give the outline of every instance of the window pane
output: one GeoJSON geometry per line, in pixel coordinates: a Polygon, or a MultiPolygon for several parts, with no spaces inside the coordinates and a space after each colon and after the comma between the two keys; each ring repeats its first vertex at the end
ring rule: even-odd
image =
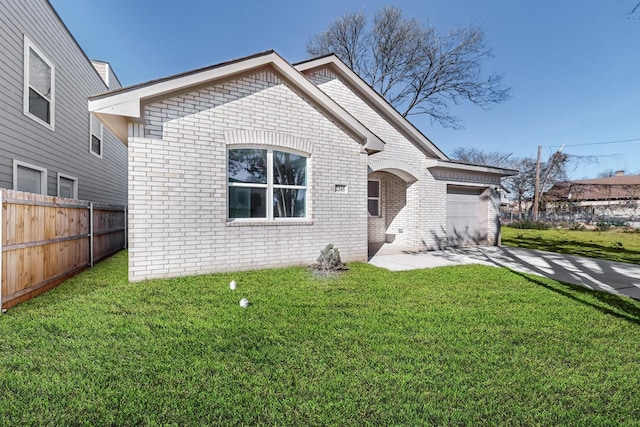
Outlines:
{"type": "Polygon", "coordinates": [[[45,122],[50,124],[50,102],[45,99],[32,89],[30,87],[29,92],[29,112],[45,122]]]}
{"type": "Polygon", "coordinates": [[[91,117],[90,121],[91,123],[91,133],[99,138],[101,137],[102,131],[102,123],[96,118],[92,116],[91,117]]]}
{"type": "Polygon", "coordinates": [[[93,152],[99,155],[101,155],[101,140],[99,139],[94,135],[92,135],[91,149],[92,151],[93,152]]]}
{"type": "Polygon", "coordinates": [[[267,150],[255,149],[233,149],[228,151],[229,158],[228,161],[228,180],[232,183],[256,183],[267,184],[267,150]]]}
{"type": "Polygon", "coordinates": [[[51,96],[51,69],[44,60],[31,49],[29,51],[29,86],[49,100],[51,96]]]}
{"type": "Polygon", "coordinates": [[[368,202],[368,212],[370,216],[379,216],[379,200],[375,199],[369,199],[368,202]]]}
{"type": "Polygon", "coordinates": [[[378,198],[380,193],[379,188],[379,181],[368,181],[368,197],[371,197],[378,198]]]}
{"type": "Polygon", "coordinates": [[[92,150],[94,153],[101,154],[100,144],[102,137],[102,123],[95,117],[91,116],[90,119],[91,134],[92,146],[92,150]]]}
{"type": "Polygon", "coordinates": [[[34,193],[41,194],[41,176],[42,172],[32,169],[21,166],[17,166],[17,185],[16,187],[18,191],[22,191],[34,193]]]}
{"type": "Polygon", "coordinates": [[[227,189],[229,189],[229,218],[266,218],[266,198],[267,188],[234,187],[232,186],[227,189]]]}
{"type": "Polygon", "coordinates": [[[273,172],[274,184],[285,185],[289,185],[306,186],[306,157],[288,152],[274,151],[273,154],[273,172]]]}
{"type": "Polygon", "coordinates": [[[73,180],[61,177],[60,180],[60,190],[59,195],[60,197],[69,198],[73,198],[74,196],[74,189],[75,181],[73,180]]]}
{"type": "Polygon", "coordinates": [[[306,190],[300,189],[274,188],[274,203],[273,207],[274,211],[274,217],[293,217],[304,218],[306,215],[306,190]]]}

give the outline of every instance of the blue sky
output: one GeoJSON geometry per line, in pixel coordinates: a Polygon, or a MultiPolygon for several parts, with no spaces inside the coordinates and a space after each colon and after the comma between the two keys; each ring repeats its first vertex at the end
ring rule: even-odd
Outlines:
{"type": "Polygon", "coordinates": [[[483,150],[512,153],[518,157],[535,157],[539,145],[543,146],[543,158],[565,144],[564,152],[583,159],[572,163],[569,169],[570,179],[593,178],[601,171],[623,169],[628,174],[640,172],[640,19],[628,19],[637,0],[421,0],[382,1],[332,0],[315,1],[118,0],[50,0],[53,5],[90,58],[109,61],[125,86],[273,49],[292,63],[306,59],[305,45],[311,36],[322,31],[337,17],[347,12],[361,10],[371,17],[380,7],[390,4],[401,8],[406,16],[430,23],[442,31],[473,24],[482,25],[494,56],[484,64],[487,73],[504,73],[504,83],[512,88],[512,99],[487,111],[471,105],[454,106],[451,111],[462,120],[463,130],[445,129],[427,119],[414,116],[410,120],[448,155],[457,147],[475,147],[483,150]]]}

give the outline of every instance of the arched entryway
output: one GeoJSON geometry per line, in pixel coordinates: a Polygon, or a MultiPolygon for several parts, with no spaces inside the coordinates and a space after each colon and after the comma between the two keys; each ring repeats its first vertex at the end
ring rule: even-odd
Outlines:
{"type": "Polygon", "coordinates": [[[369,164],[368,187],[368,240],[370,252],[374,252],[386,243],[403,248],[414,246],[416,228],[417,198],[412,196],[412,187],[418,180],[416,170],[400,162],[374,162],[369,164]]]}

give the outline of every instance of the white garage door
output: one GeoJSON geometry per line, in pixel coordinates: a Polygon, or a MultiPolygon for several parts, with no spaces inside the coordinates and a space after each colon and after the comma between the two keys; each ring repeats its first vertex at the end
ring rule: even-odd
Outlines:
{"type": "Polygon", "coordinates": [[[481,200],[480,196],[484,189],[457,187],[453,187],[449,186],[447,190],[447,237],[449,246],[474,245],[486,243],[487,238],[486,215],[481,213],[481,207],[486,205],[481,200]]]}

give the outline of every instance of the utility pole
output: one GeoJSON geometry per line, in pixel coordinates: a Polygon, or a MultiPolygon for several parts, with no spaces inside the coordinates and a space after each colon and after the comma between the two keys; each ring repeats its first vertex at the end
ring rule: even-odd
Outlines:
{"type": "Polygon", "coordinates": [[[538,150],[537,157],[535,173],[534,195],[533,206],[533,220],[534,222],[538,221],[539,192],[540,182],[540,174],[541,160],[542,146],[538,146],[538,150]]]}
{"type": "Polygon", "coordinates": [[[538,221],[538,213],[541,194],[547,184],[553,168],[558,164],[563,161],[561,155],[562,152],[565,145],[563,144],[559,150],[553,154],[548,162],[545,176],[541,186],[540,180],[541,164],[541,158],[542,146],[538,146],[538,151],[535,174],[533,215],[533,221],[538,221]]]}

